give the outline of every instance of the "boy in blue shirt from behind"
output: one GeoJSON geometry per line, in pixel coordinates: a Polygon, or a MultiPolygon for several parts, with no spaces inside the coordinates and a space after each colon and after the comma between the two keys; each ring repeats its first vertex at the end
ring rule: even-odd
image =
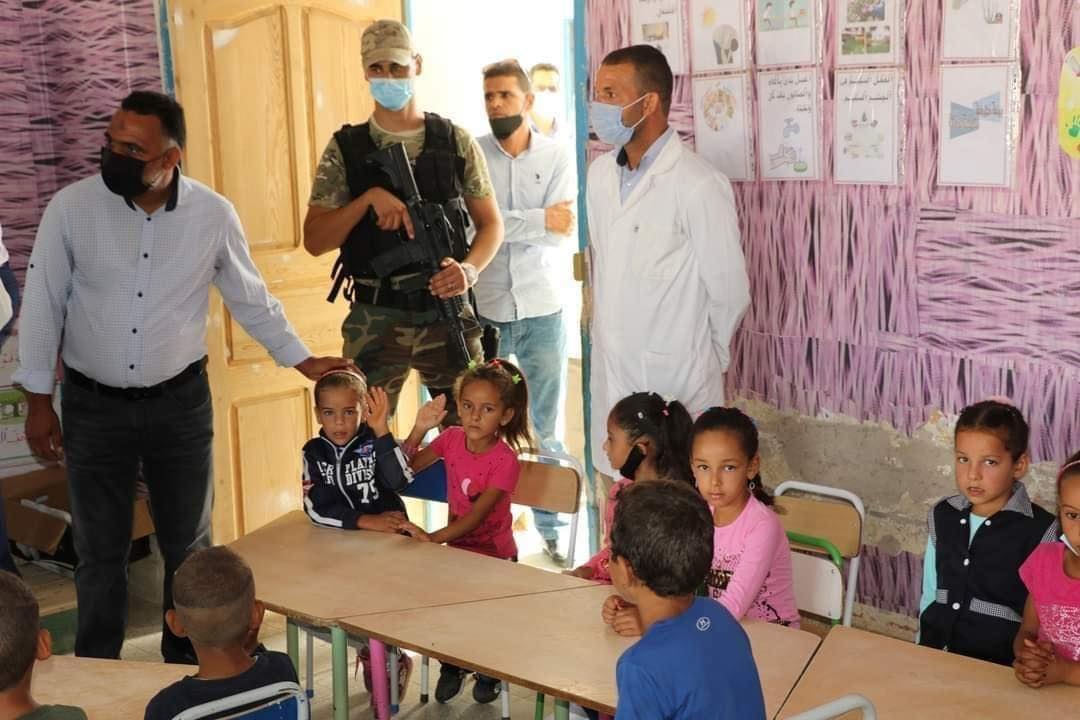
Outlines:
{"type": "Polygon", "coordinates": [[[609,574],[618,593],[604,603],[603,616],[606,623],[616,626],[623,611],[635,605],[643,630],[643,638],[622,654],[617,664],[618,720],[698,720],[702,718],[741,720],[760,720],[765,717],[764,700],[748,637],[728,611],[712,599],[694,596],[710,569],[713,555],[713,519],[705,500],[692,487],[668,481],[637,482],[622,490],[610,534],[611,561],[609,574]]]}

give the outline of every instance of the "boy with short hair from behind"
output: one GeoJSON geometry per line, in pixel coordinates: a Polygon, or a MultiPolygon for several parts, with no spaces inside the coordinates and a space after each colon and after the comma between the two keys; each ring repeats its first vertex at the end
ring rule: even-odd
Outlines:
{"type": "Polygon", "coordinates": [[[705,500],[687,484],[660,481],[634,483],[623,489],[615,513],[610,540],[611,553],[610,574],[618,595],[612,596],[604,603],[603,616],[606,623],[615,625],[620,610],[635,606],[644,631],[642,639],[622,654],[616,668],[619,720],[667,718],[682,720],[705,718],[740,720],[759,720],[765,717],[763,693],[747,635],[729,611],[711,599],[694,596],[710,570],[713,556],[713,519],[705,500]]]}
{"type": "Polygon", "coordinates": [[[241,557],[227,547],[219,546],[197,551],[187,558],[176,571],[173,583],[174,609],[166,612],[166,622],[176,635],[190,638],[199,661],[199,673],[182,679],[158,693],[147,706],[144,720],[170,720],[188,708],[281,682],[297,683],[297,674],[288,655],[270,651],[254,654],[264,613],[264,606],[255,599],[255,585],[251,569],[241,557]]]}
{"type": "Polygon", "coordinates": [[[31,695],[31,680],[35,662],[47,660],[51,653],[51,639],[48,631],[40,627],[39,607],[36,598],[22,580],[12,573],[0,570],[0,720],[87,720],[84,711],[76,707],[51,705],[38,705],[31,695]]]}

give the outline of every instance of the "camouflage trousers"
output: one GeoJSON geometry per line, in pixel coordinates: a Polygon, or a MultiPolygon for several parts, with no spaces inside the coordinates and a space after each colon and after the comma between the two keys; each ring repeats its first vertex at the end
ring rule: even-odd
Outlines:
{"type": "MultiPolygon", "coordinates": [[[[354,360],[366,376],[369,386],[380,386],[388,393],[391,410],[396,410],[398,398],[410,369],[415,369],[432,396],[446,393],[448,414],[445,425],[459,424],[452,392],[455,379],[465,368],[464,362],[452,348],[447,327],[436,310],[416,312],[360,303],[354,303],[342,327],[344,344],[343,356],[354,360]]],[[[472,356],[479,356],[481,349],[481,330],[478,324],[467,322],[473,311],[467,305],[466,341],[472,356]]]]}

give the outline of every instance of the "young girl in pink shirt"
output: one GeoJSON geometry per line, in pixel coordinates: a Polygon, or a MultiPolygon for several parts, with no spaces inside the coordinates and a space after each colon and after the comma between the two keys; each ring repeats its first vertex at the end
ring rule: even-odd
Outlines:
{"type": "Polygon", "coordinates": [[[1022,683],[1034,688],[1060,683],[1080,686],[1080,452],[1076,452],[1062,467],[1057,480],[1058,512],[1062,542],[1040,544],[1020,567],[1019,574],[1029,592],[1020,629],[1014,642],[1014,672],[1022,683]]]}
{"type": "MultiPolygon", "coordinates": [[[[517,560],[517,549],[512,530],[511,497],[519,477],[518,453],[532,447],[532,439],[529,427],[528,392],[524,376],[519,369],[508,361],[496,358],[488,363],[472,366],[458,376],[454,390],[461,426],[445,428],[427,448],[413,453],[426,433],[438,426],[445,418],[445,396],[441,396],[422,407],[406,445],[406,452],[413,455],[411,464],[414,469],[424,468],[441,456],[445,464],[449,518],[447,526],[430,534],[431,541],[502,559],[517,560]]],[[[446,703],[461,692],[465,674],[463,669],[443,662],[435,694],[437,702],[446,703]]],[[[496,678],[478,674],[472,695],[477,702],[489,703],[498,697],[500,685],[496,678]]]]}
{"type": "Polygon", "coordinates": [[[695,421],[691,436],[691,468],[699,490],[712,510],[714,522],[714,545],[713,566],[706,583],[709,595],[729,610],[736,619],[750,618],[798,628],[800,624],[794,593],[790,547],[783,527],[772,508],[773,499],[765,490],[760,477],[759,436],[753,420],[736,408],[717,407],[706,411],[695,421]]]}
{"type": "Polygon", "coordinates": [[[603,448],[612,466],[619,469],[620,477],[613,485],[609,493],[604,516],[605,539],[602,549],[585,563],[568,574],[602,583],[612,584],[608,569],[610,561],[609,536],[619,493],[632,482],[640,480],[668,480],[693,484],[687,460],[689,454],[688,441],[692,420],[683,405],[677,401],[666,401],[657,393],[639,392],[623,398],[612,409],[607,418],[607,436],[603,448]]]}

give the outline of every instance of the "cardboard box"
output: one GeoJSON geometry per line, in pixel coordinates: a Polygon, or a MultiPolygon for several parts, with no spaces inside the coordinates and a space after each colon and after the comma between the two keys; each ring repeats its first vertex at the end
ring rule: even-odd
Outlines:
{"type": "MultiPolygon", "coordinates": [[[[48,554],[54,554],[69,524],[62,515],[71,513],[65,467],[53,466],[44,469],[3,477],[0,481],[0,495],[3,499],[3,509],[6,515],[9,538],[48,554]],[[45,512],[22,505],[23,498],[47,507],[56,512],[45,512]]],[[[133,509],[134,519],[132,540],[154,533],[154,528],[146,498],[137,498],[133,509]]]]}

